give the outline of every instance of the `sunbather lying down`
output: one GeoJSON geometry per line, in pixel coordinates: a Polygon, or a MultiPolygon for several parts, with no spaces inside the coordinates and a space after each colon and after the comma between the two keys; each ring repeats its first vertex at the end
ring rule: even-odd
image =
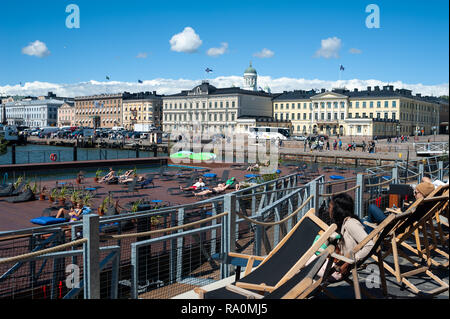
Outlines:
{"type": "Polygon", "coordinates": [[[201,192],[197,193],[194,193],[195,196],[201,196],[209,194],[218,194],[224,192],[226,189],[231,188],[235,181],[235,177],[232,177],[224,183],[221,183],[219,184],[215,187],[211,189],[205,190],[201,192]]]}
{"type": "Polygon", "coordinates": [[[108,174],[103,177],[99,181],[99,183],[104,183],[109,181],[116,177],[116,175],[115,171],[111,168],[108,169],[110,170],[108,174]]]}
{"type": "Polygon", "coordinates": [[[71,207],[69,210],[67,210],[63,208],[60,209],[55,217],[58,218],[64,218],[70,221],[76,221],[80,220],[82,213],[82,207],[79,203],[78,205],[77,203],[76,208],[71,207]]]}

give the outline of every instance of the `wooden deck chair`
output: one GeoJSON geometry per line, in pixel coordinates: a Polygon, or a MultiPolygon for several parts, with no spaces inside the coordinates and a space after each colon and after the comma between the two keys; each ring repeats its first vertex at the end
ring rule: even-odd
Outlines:
{"type": "Polygon", "coordinates": [[[207,291],[202,289],[197,289],[200,299],[282,299],[304,299],[322,283],[322,277],[315,279],[318,272],[331,256],[331,253],[334,252],[334,245],[329,245],[320,255],[309,264],[300,270],[292,277],[273,291],[265,295],[246,289],[238,287],[233,284],[211,291],[207,291]]]}
{"type": "MultiPolygon", "coordinates": [[[[248,255],[236,253],[229,253],[229,256],[247,259],[247,264],[243,277],[239,280],[234,282],[234,286],[256,292],[272,292],[283,284],[304,267],[306,263],[320,247],[334,236],[336,228],[335,224],[328,226],[315,215],[315,210],[311,208],[266,257],[248,255]],[[253,265],[256,260],[260,260],[262,262],[254,269],[253,265]],[[314,240],[319,233],[321,236],[315,243],[314,240]]],[[[202,293],[201,289],[196,289],[196,293],[202,293]]],[[[220,298],[231,298],[226,295],[220,298]]]]}
{"type": "Polygon", "coordinates": [[[433,196],[438,192],[434,192],[431,197],[423,198],[418,200],[406,211],[396,216],[396,218],[403,216],[408,216],[394,231],[389,243],[389,248],[382,255],[372,256],[380,265],[382,261],[383,269],[394,275],[398,283],[402,283],[412,290],[415,294],[419,294],[431,296],[441,293],[449,289],[448,284],[443,281],[431,271],[430,267],[432,263],[430,256],[430,246],[427,240],[427,234],[423,234],[425,245],[425,252],[420,247],[420,240],[418,233],[420,228],[425,229],[425,225],[435,213],[436,209],[438,209],[448,201],[448,193],[447,198],[444,202],[443,196],[433,196]],[[413,276],[424,273],[439,285],[437,288],[429,291],[425,291],[420,289],[407,278],[413,276]],[[406,266],[405,262],[402,264],[399,259],[400,256],[406,259],[415,269],[403,273],[401,268],[406,266]],[[424,265],[413,259],[404,252],[405,248],[427,263],[424,265]],[[392,267],[385,261],[387,257],[393,255],[394,266],[392,267]],[[416,243],[416,247],[412,246],[415,244],[405,241],[409,239],[416,243]],[[434,203],[430,209],[429,203],[434,203]]]}
{"type": "MultiPolygon", "coordinates": [[[[375,224],[373,230],[348,254],[344,256],[334,253],[331,255],[336,259],[351,265],[351,271],[339,281],[345,281],[352,286],[353,286],[356,299],[361,299],[361,292],[369,298],[374,298],[371,294],[359,285],[358,270],[362,269],[367,260],[371,257],[377,261],[380,272],[381,282],[383,294],[387,296],[387,288],[383,264],[381,263],[382,259],[375,256],[381,256],[383,242],[388,238],[392,236],[392,233],[409,217],[405,214],[390,214],[386,219],[377,226],[375,224]],[[372,240],[375,243],[369,253],[363,258],[357,260],[353,257],[372,240]]],[[[327,290],[327,286],[331,283],[336,283],[336,281],[331,282],[328,280],[331,272],[324,275],[324,282],[316,292],[324,291],[328,296],[335,297],[327,290]]]]}

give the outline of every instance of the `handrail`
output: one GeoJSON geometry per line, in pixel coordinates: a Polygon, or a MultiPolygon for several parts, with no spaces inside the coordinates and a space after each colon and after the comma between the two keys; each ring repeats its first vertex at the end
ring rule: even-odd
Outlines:
{"type": "Polygon", "coordinates": [[[250,222],[258,225],[265,226],[271,226],[278,225],[285,222],[287,220],[298,213],[301,209],[303,209],[306,205],[313,197],[313,195],[311,195],[303,202],[301,206],[297,208],[294,212],[290,214],[281,220],[276,222],[260,222],[253,219],[238,212],[236,212],[237,215],[250,222]]]}
{"type": "Polygon", "coordinates": [[[82,239],[77,240],[67,243],[63,244],[53,247],[45,249],[40,250],[35,252],[24,254],[12,257],[0,259],[0,264],[15,262],[24,260],[45,254],[63,250],[67,248],[86,243],[88,241],[87,237],[82,239]]]}
{"type": "Polygon", "coordinates": [[[218,219],[228,214],[228,212],[223,212],[223,213],[197,221],[190,223],[173,227],[161,229],[150,231],[138,233],[125,234],[117,235],[104,235],[100,236],[101,240],[106,239],[114,239],[135,238],[147,236],[148,236],[161,233],[170,232],[195,226],[199,224],[202,224],[212,220],[218,219]]]}
{"type": "Polygon", "coordinates": [[[361,185],[356,185],[355,187],[348,189],[347,189],[343,191],[332,193],[325,194],[327,193],[318,194],[320,195],[318,196],[325,197],[330,197],[341,194],[346,193],[350,191],[354,190],[361,187],[359,186],[361,185]]]}

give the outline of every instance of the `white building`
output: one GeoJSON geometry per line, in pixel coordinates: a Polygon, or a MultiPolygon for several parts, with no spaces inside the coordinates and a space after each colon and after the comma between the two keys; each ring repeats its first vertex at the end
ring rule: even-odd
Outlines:
{"type": "Polygon", "coordinates": [[[272,94],[262,91],[256,91],[257,79],[257,72],[251,66],[244,71],[245,90],[238,87],[221,88],[217,88],[213,86],[206,81],[190,90],[183,91],[180,93],[163,97],[163,115],[162,122],[164,131],[169,132],[176,130],[199,131],[206,131],[219,133],[223,133],[228,129],[236,129],[237,118],[246,117],[268,117],[272,118],[272,94]]]}
{"type": "Polygon", "coordinates": [[[6,117],[8,124],[22,125],[32,127],[39,127],[56,126],[58,118],[58,108],[65,103],[64,101],[53,99],[42,99],[32,100],[29,99],[25,100],[5,103],[6,107],[6,117]]]}

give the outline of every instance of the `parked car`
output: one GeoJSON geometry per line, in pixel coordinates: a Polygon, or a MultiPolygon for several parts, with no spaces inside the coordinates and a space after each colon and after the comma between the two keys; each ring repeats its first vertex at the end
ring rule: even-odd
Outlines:
{"type": "Polygon", "coordinates": [[[298,136],[292,136],[292,139],[298,141],[303,141],[307,139],[307,137],[300,135],[296,135],[298,136]]]}

